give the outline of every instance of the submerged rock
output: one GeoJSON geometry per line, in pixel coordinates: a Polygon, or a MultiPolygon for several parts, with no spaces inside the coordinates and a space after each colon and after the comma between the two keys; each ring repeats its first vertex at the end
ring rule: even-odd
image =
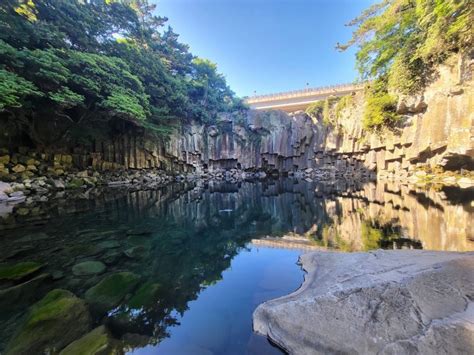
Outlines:
{"type": "Polygon", "coordinates": [[[148,249],[143,246],[135,246],[124,251],[124,254],[128,257],[132,259],[138,259],[142,258],[148,254],[148,249]]]}
{"type": "Polygon", "coordinates": [[[36,293],[42,284],[52,276],[46,273],[37,276],[32,279],[20,284],[4,289],[0,290],[0,309],[5,313],[13,309],[23,307],[27,304],[33,301],[36,296],[36,293]]]}
{"type": "Polygon", "coordinates": [[[118,342],[111,337],[105,326],[99,326],[81,338],[73,342],[60,352],[60,355],[81,355],[83,354],[96,355],[123,354],[123,351],[118,350],[118,342]]]}
{"type": "Polygon", "coordinates": [[[139,281],[139,276],[130,272],[122,272],[108,275],[96,285],[88,290],[85,295],[86,300],[92,305],[95,310],[102,312],[109,310],[117,306],[124,299],[126,295],[133,291],[139,281]]]}
{"type": "Polygon", "coordinates": [[[106,268],[106,267],[102,262],[98,261],[86,261],[80,263],[73,266],[72,271],[75,276],[82,276],[100,274],[104,272],[106,268]]]}
{"type": "Polygon", "coordinates": [[[161,288],[160,284],[157,283],[147,282],[140,287],[129,301],[128,304],[129,307],[139,309],[137,308],[148,307],[153,306],[157,299],[157,297],[161,288]]]}
{"type": "Polygon", "coordinates": [[[474,253],[460,253],[417,251],[379,251],[374,252],[345,254],[333,252],[316,252],[303,255],[301,259],[304,268],[308,273],[301,288],[290,295],[266,302],[259,306],[253,314],[254,330],[266,336],[292,354],[367,353],[393,354],[400,353],[467,353],[474,348],[474,259],[474,253]]]}
{"type": "Polygon", "coordinates": [[[43,265],[39,263],[31,261],[26,262],[22,262],[14,264],[0,264],[0,281],[18,281],[23,279],[33,274],[43,267],[43,265]]]}
{"type": "Polygon", "coordinates": [[[49,292],[45,297],[30,308],[25,321],[23,325],[7,346],[6,354],[24,354],[55,353],[63,348],[67,345],[87,332],[91,323],[91,319],[85,302],[68,291],[60,289],[56,289],[49,292]]]}

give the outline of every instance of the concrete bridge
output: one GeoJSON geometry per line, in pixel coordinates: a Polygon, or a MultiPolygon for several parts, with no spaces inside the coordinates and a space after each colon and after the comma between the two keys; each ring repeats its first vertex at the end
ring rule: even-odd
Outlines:
{"type": "Polygon", "coordinates": [[[354,92],[363,90],[365,84],[341,84],[343,85],[338,85],[315,88],[311,88],[300,90],[264,95],[255,96],[246,98],[245,101],[252,109],[263,110],[269,110],[273,109],[278,110],[282,110],[288,112],[293,112],[306,109],[310,104],[316,101],[323,100],[331,96],[344,96],[354,92]]]}

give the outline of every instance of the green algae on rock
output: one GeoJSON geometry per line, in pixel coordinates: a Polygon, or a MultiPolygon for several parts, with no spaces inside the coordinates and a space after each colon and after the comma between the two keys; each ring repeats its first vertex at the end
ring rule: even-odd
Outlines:
{"type": "Polygon", "coordinates": [[[70,344],[60,352],[60,355],[82,355],[86,354],[91,355],[102,355],[121,354],[124,352],[117,348],[117,341],[111,337],[105,326],[102,325],[96,328],[79,339],[70,344]]]}
{"type": "Polygon", "coordinates": [[[0,281],[18,281],[34,273],[43,267],[44,265],[36,262],[30,261],[22,262],[14,264],[0,264],[0,281]]]}
{"type": "Polygon", "coordinates": [[[91,319],[85,302],[77,297],[72,293],[68,291],[60,289],[56,289],[49,292],[45,297],[30,308],[23,325],[10,342],[6,350],[6,354],[28,354],[59,351],[67,345],[87,332],[91,323],[91,319]]]}
{"type": "Polygon", "coordinates": [[[135,309],[143,307],[152,306],[154,301],[156,301],[159,291],[161,287],[158,283],[147,282],[141,286],[132,297],[128,302],[128,306],[135,309]]]}
{"type": "Polygon", "coordinates": [[[107,276],[96,285],[87,290],[85,294],[85,299],[91,304],[93,308],[99,311],[105,311],[116,307],[125,297],[129,293],[133,291],[139,281],[139,276],[130,272],[121,272],[113,274],[107,276]]]}

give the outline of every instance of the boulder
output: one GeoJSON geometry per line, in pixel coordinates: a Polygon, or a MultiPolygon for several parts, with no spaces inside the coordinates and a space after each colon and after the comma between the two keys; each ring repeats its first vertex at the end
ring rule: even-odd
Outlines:
{"type": "Polygon", "coordinates": [[[82,171],[81,171],[76,174],[77,177],[82,178],[86,178],[90,175],[88,175],[88,171],[86,170],[82,171]]]}
{"type": "Polygon", "coordinates": [[[15,191],[11,193],[10,192],[10,197],[22,197],[24,196],[24,192],[22,191],[15,191]]]}
{"type": "Polygon", "coordinates": [[[6,194],[11,193],[12,191],[11,185],[8,183],[0,181],[0,192],[6,194]]]}
{"type": "Polygon", "coordinates": [[[0,202],[4,202],[8,201],[9,197],[8,195],[0,191],[0,202]]]}
{"type": "Polygon", "coordinates": [[[19,281],[26,278],[30,276],[42,268],[43,264],[31,261],[27,261],[25,262],[21,262],[13,264],[0,264],[0,281],[19,281]]]}
{"type": "Polygon", "coordinates": [[[10,310],[20,308],[33,301],[37,295],[36,293],[41,286],[49,279],[50,279],[51,275],[45,273],[37,276],[32,279],[20,284],[4,289],[0,289],[0,309],[6,313],[10,310]]]}
{"type": "Polygon", "coordinates": [[[102,262],[98,261],[86,261],[77,264],[72,267],[72,271],[75,276],[83,276],[100,274],[104,272],[106,268],[106,267],[102,262]]]}
{"type": "Polygon", "coordinates": [[[82,354],[99,355],[119,354],[124,353],[118,349],[119,342],[112,338],[106,328],[103,325],[96,328],[79,339],[70,344],[60,352],[60,355],[82,355],[82,354]]]}
{"type": "Polygon", "coordinates": [[[63,190],[65,189],[65,185],[63,181],[58,179],[54,179],[56,180],[53,180],[53,184],[54,188],[59,190],[63,190]]]}
{"type": "Polygon", "coordinates": [[[0,156],[0,163],[3,164],[8,164],[10,161],[10,156],[8,155],[4,155],[0,156]]]}
{"type": "Polygon", "coordinates": [[[26,167],[24,165],[20,164],[16,164],[12,169],[13,172],[17,173],[21,173],[25,171],[26,169],[26,167]]]}
{"type": "Polygon", "coordinates": [[[85,294],[85,298],[93,307],[97,312],[103,312],[111,309],[119,305],[126,295],[133,291],[139,281],[139,276],[130,272],[121,272],[113,274],[107,276],[96,285],[89,289],[85,294]]]}
{"type": "Polygon", "coordinates": [[[362,354],[435,353],[471,353],[474,343],[474,253],[435,252],[418,250],[406,251],[379,251],[362,253],[313,252],[301,256],[302,266],[308,273],[301,288],[292,294],[264,303],[257,308],[253,316],[254,330],[266,336],[291,354],[358,353],[362,354]]]}
{"type": "Polygon", "coordinates": [[[27,354],[50,353],[56,353],[70,343],[80,337],[88,331],[91,323],[91,319],[85,302],[68,291],[60,289],[56,289],[51,291],[42,299],[30,308],[23,324],[9,343],[6,350],[6,354],[27,354]]]}

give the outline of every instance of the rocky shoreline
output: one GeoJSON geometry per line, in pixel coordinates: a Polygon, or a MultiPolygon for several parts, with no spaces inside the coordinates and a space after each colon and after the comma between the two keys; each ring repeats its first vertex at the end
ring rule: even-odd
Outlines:
{"type": "Polygon", "coordinates": [[[406,251],[378,251],[361,253],[313,252],[301,256],[302,267],[308,272],[300,289],[289,295],[263,303],[255,311],[253,317],[254,330],[270,339],[291,354],[314,354],[379,353],[384,354],[407,353],[469,353],[474,346],[474,253],[435,252],[418,250],[406,251]]]}

